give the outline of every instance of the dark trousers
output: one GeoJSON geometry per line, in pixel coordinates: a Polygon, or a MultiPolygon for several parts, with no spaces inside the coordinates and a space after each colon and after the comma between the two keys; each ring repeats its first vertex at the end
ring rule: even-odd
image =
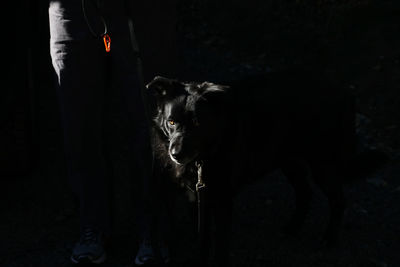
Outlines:
{"type": "MultiPolygon", "coordinates": [[[[50,2],[49,15],[51,39],[50,51],[57,80],[57,89],[63,124],[65,153],[68,176],[73,190],[79,198],[80,208],[81,227],[93,227],[103,231],[110,231],[110,172],[104,133],[104,117],[107,104],[107,90],[119,90],[124,108],[127,112],[135,129],[132,146],[135,157],[135,176],[131,179],[141,179],[144,186],[143,195],[149,187],[151,156],[148,129],[136,67],[136,60],[131,45],[128,26],[125,14],[111,13],[106,19],[109,32],[112,41],[110,53],[106,53],[102,39],[93,37],[82,14],[80,1],[71,0],[62,5],[62,1],[50,2]]],[[[95,22],[93,28],[101,33],[103,29],[101,24],[95,22]]],[[[146,228],[146,216],[137,216],[142,218],[142,227],[146,228]]]]}

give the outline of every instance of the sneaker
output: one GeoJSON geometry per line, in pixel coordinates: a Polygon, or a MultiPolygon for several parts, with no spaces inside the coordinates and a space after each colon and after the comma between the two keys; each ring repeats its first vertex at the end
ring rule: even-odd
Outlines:
{"type": "Polygon", "coordinates": [[[106,255],[104,245],[104,241],[103,234],[91,228],[85,228],[82,233],[79,242],[75,246],[72,253],[71,260],[74,264],[83,263],[88,263],[99,264],[103,263],[106,259],[106,255]]]}
{"type": "Polygon", "coordinates": [[[164,264],[168,264],[170,261],[170,257],[169,250],[168,246],[164,243],[160,243],[159,245],[161,260],[162,260],[164,264]]]}
{"type": "Polygon", "coordinates": [[[144,239],[139,246],[139,249],[134,262],[135,262],[136,265],[139,266],[146,264],[153,264],[156,262],[156,258],[155,253],[150,240],[148,239],[144,239]]]}

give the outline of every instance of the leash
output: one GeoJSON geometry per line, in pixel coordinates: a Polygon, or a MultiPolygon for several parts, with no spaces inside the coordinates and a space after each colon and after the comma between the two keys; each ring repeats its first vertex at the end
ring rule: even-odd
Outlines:
{"type": "MultiPolygon", "coordinates": [[[[101,0],[97,0],[97,4],[93,2],[96,0],[81,0],[82,12],[87,25],[90,32],[95,39],[101,37],[104,43],[106,53],[111,51],[111,38],[108,33],[108,29],[107,24],[105,20],[100,11],[101,0]],[[91,3],[102,23],[104,28],[103,34],[96,32],[92,26],[88,17],[87,10],[87,1],[91,3]]],[[[149,116],[149,105],[146,96],[145,80],[144,79],[142,61],[140,56],[140,52],[139,47],[133,25],[132,17],[129,11],[132,7],[129,6],[127,2],[126,3],[127,16],[128,22],[130,39],[133,52],[137,62],[137,71],[140,87],[142,100],[144,104],[145,115],[150,127],[151,123],[151,120],[149,116]]]]}
{"type": "Polygon", "coordinates": [[[197,172],[198,178],[196,185],[197,201],[198,223],[197,228],[200,241],[204,238],[206,220],[205,215],[205,192],[206,186],[203,180],[203,161],[196,161],[195,164],[197,168],[197,172]]]}
{"type": "Polygon", "coordinates": [[[88,18],[86,8],[86,0],[81,0],[82,9],[83,15],[89,30],[93,36],[93,37],[97,38],[101,37],[103,41],[105,46],[105,51],[110,53],[111,49],[111,39],[108,33],[108,30],[106,22],[99,9],[98,4],[97,6],[93,4],[96,11],[103,25],[104,29],[103,33],[96,33],[96,32],[93,28],[88,18]]]}
{"type": "Polygon", "coordinates": [[[142,60],[140,55],[140,51],[136,36],[134,29],[133,22],[131,16],[128,16],[128,23],[130,38],[132,50],[133,50],[136,60],[137,73],[138,77],[142,100],[144,107],[145,116],[148,122],[149,127],[151,126],[152,122],[151,118],[150,117],[150,108],[149,103],[147,99],[147,95],[146,91],[145,82],[143,71],[143,67],[142,60]]]}

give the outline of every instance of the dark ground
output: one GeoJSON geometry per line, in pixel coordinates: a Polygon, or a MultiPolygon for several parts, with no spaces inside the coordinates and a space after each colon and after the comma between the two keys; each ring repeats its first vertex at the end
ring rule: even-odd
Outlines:
{"type": "MultiPolygon", "coordinates": [[[[271,174],[245,189],[235,198],[233,239],[231,257],[236,266],[351,266],[394,267],[400,266],[400,109],[400,3],[396,1],[256,1],[222,0],[218,2],[193,0],[180,3],[179,33],[183,62],[183,79],[220,81],[238,76],[264,72],[292,66],[322,68],[357,96],[359,132],[366,146],[374,146],[385,151],[391,156],[391,160],[383,169],[361,181],[346,186],[345,193],[349,200],[341,244],[331,251],[317,250],[318,242],[328,218],[326,200],[319,191],[315,190],[314,202],[304,230],[298,238],[284,238],[278,230],[288,219],[294,204],[293,191],[280,172],[271,174]]],[[[69,258],[73,244],[78,238],[78,219],[74,200],[68,188],[63,165],[61,134],[54,91],[46,81],[41,81],[35,90],[35,143],[38,149],[34,156],[36,164],[32,174],[22,176],[2,175],[0,210],[0,266],[10,267],[23,266],[71,266],[69,258]]],[[[130,128],[115,98],[110,118],[111,139],[114,143],[112,154],[115,171],[115,233],[106,266],[129,266],[138,248],[134,230],[132,191],[125,189],[132,186],[129,163],[130,155],[126,148],[130,128]]],[[[191,206],[180,203],[181,215],[176,219],[182,230],[177,233],[172,252],[178,266],[191,266],[188,261],[195,252],[193,211],[191,206]]],[[[177,202],[183,201],[183,197],[179,197],[177,202]]]]}

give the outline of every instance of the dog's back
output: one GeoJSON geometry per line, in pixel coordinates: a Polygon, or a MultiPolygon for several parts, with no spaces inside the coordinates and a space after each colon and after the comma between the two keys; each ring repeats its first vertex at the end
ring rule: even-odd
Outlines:
{"type": "Polygon", "coordinates": [[[324,76],[296,71],[288,71],[247,78],[234,83],[231,91],[232,96],[231,116],[235,116],[237,120],[235,127],[240,136],[236,138],[238,148],[236,148],[237,154],[243,165],[251,166],[257,176],[266,169],[276,167],[281,161],[291,157],[301,157],[307,160],[316,161],[335,161],[342,164],[355,155],[354,99],[351,95],[323,78],[324,76]]]}

